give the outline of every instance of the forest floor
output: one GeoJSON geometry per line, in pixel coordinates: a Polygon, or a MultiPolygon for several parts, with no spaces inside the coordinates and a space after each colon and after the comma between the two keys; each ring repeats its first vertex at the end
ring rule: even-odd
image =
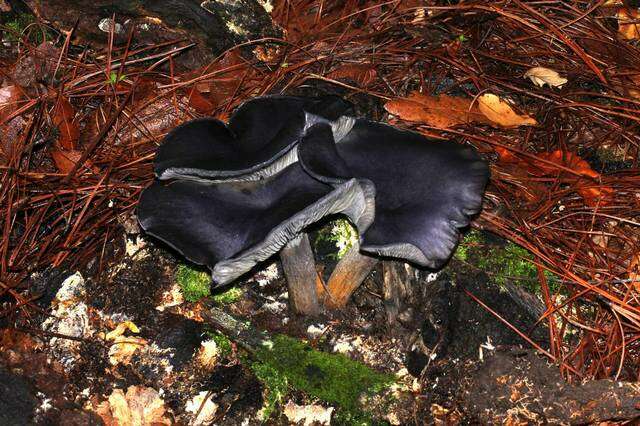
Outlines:
{"type": "MultiPolygon", "coordinates": [[[[160,9],[123,2],[106,15],[102,6],[77,2],[0,2],[2,48],[0,59],[0,424],[129,425],[147,424],[222,425],[287,424],[630,424],[640,418],[639,354],[640,334],[640,223],[640,169],[638,165],[640,90],[637,10],[631,2],[531,2],[369,1],[317,2],[313,0],[278,1],[260,12],[261,28],[243,27],[227,14],[228,1],[205,13],[162,0],[160,9]],[[205,115],[224,119],[247,98],[274,92],[302,95],[339,94],[353,103],[358,115],[414,129],[428,136],[472,144],[491,163],[492,175],[483,210],[444,269],[436,273],[389,261],[380,262],[342,311],[328,311],[312,319],[289,312],[287,286],[276,258],[236,282],[211,292],[209,275],[139,229],[134,209],[141,190],[153,180],[152,159],[163,135],[178,123],[205,115]],[[393,270],[411,284],[392,308],[385,294],[385,274],[393,270]],[[255,346],[243,336],[257,334],[269,345],[255,346]]],[[[310,232],[320,274],[326,278],[354,234],[345,219],[331,218],[310,232]]]]}

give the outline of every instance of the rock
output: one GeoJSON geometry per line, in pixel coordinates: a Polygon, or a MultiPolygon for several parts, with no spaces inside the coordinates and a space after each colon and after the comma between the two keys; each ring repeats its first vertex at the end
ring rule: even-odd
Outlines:
{"type": "Polygon", "coordinates": [[[82,338],[89,337],[93,332],[89,323],[88,307],[84,301],[85,293],[85,281],[81,274],[77,272],[63,282],[52,303],[52,316],[46,319],[42,325],[43,330],[69,337],[65,338],[53,337],[49,342],[52,352],[65,368],[70,368],[79,356],[78,351],[80,341],[72,338],[82,338]]]}
{"type": "Polygon", "coordinates": [[[314,404],[301,406],[296,404],[292,401],[289,401],[284,408],[284,413],[291,423],[298,425],[301,424],[305,426],[318,425],[331,425],[331,418],[334,408],[332,407],[326,408],[322,406],[314,404]]]}
{"type": "Polygon", "coordinates": [[[219,406],[211,400],[211,395],[206,391],[202,391],[187,402],[185,409],[186,412],[193,414],[194,418],[190,424],[192,426],[199,426],[211,424],[214,419],[219,406]]]}

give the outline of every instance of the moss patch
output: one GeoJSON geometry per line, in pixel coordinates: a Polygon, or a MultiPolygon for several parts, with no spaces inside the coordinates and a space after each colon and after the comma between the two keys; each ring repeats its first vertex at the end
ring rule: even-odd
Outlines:
{"type": "Polygon", "coordinates": [[[207,338],[212,340],[216,343],[219,353],[222,358],[226,358],[232,354],[232,344],[228,337],[218,331],[209,329],[204,332],[207,338]]]}
{"type": "Polygon", "coordinates": [[[275,411],[277,407],[282,405],[289,389],[289,383],[286,375],[282,373],[269,364],[255,363],[250,366],[254,373],[263,385],[267,391],[264,397],[264,404],[261,412],[261,416],[263,420],[269,419],[275,411]]]}
{"type": "Polygon", "coordinates": [[[330,222],[319,231],[315,241],[316,247],[319,242],[331,242],[337,250],[337,253],[330,254],[329,257],[337,259],[341,259],[353,245],[358,242],[358,233],[350,221],[344,218],[339,218],[330,222]]]}
{"type": "MultiPolygon", "coordinates": [[[[508,282],[525,287],[529,291],[536,294],[541,293],[536,266],[533,262],[534,256],[527,250],[511,242],[501,245],[489,243],[479,231],[472,230],[464,237],[454,255],[454,259],[470,263],[489,274],[498,285],[503,286],[508,282]]],[[[546,270],[545,275],[548,279],[550,290],[554,292],[558,290],[558,280],[546,270]]]]}
{"type": "Polygon", "coordinates": [[[176,274],[176,280],[181,289],[184,299],[190,302],[195,302],[210,295],[211,278],[208,272],[185,264],[182,264],[178,266],[176,274]]]}
{"type": "Polygon", "coordinates": [[[240,288],[236,287],[231,287],[222,292],[213,295],[213,301],[218,304],[223,305],[234,303],[241,299],[244,295],[244,291],[240,288]]]}
{"type": "Polygon", "coordinates": [[[283,389],[291,387],[304,392],[310,396],[338,406],[344,414],[349,413],[348,417],[361,418],[359,401],[362,396],[378,393],[395,381],[393,376],[376,372],[368,367],[341,354],[330,354],[315,350],[305,343],[289,337],[280,335],[274,338],[270,347],[263,347],[257,353],[258,362],[254,363],[252,367],[271,395],[266,397],[265,412],[270,404],[277,405],[283,398],[283,389]]]}

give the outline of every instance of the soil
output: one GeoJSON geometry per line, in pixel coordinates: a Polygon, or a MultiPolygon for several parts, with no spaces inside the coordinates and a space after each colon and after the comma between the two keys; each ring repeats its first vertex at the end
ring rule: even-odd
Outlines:
{"type": "MultiPolygon", "coordinates": [[[[267,283],[261,270],[239,285],[245,292],[243,298],[222,308],[238,318],[248,319],[253,327],[273,335],[280,333],[308,340],[315,349],[331,352],[339,350],[381,372],[405,375],[403,380],[413,385],[395,404],[393,414],[403,424],[426,424],[434,422],[491,423],[507,420],[582,423],[632,417],[637,414],[634,386],[603,381],[579,385],[559,382],[556,368],[530,350],[526,342],[466,295],[470,292],[545,348],[547,344],[544,326],[533,327],[539,302],[517,289],[508,291],[492,282],[486,275],[453,263],[434,279],[430,272],[399,266],[410,273],[413,292],[404,295],[396,321],[390,325],[382,294],[382,263],[355,293],[347,309],[311,319],[291,316],[286,307],[285,284],[280,275],[267,283]],[[310,324],[324,329],[321,340],[306,333],[310,324]],[[608,394],[613,397],[602,401],[597,396],[608,394]]],[[[163,390],[163,401],[173,420],[188,423],[193,416],[184,410],[189,400],[205,389],[217,406],[216,425],[260,424],[258,413],[264,402],[264,387],[251,371],[251,361],[234,348],[232,354],[219,360],[213,368],[203,368],[198,359],[199,346],[207,339],[208,327],[198,316],[210,301],[181,304],[158,310],[174,284],[174,275],[178,260],[164,246],[129,235],[129,242],[138,241],[139,248],[126,254],[120,250],[121,262],[113,262],[100,273],[86,272],[83,301],[87,306],[93,335],[82,339],[74,349],[76,358],[67,369],[46,332],[39,335],[37,317],[21,326],[37,332],[19,335],[28,340],[21,353],[3,353],[3,363],[21,375],[6,382],[21,387],[26,397],[3,403],[20,405],[25,421],[56,425],[62,415],[77,419],[96,419],[95,408],[116,388],[140,386],[163,390]],[[100,331],[109,332],[121,321],[132,321],[140,330],[138,336],[148,343],[128,360],[114,365],[110,361],[110,343],[99,337],[100,331]],[[57,372],[44,381],[42,371],[28,367],[33,361],[56,366],[57,372]],[[46,411],[34,409],[48,400],[46,411]]],[[[48,288],[57,288],[69,272],[51,271],[37,279],[50,279],[48,288]]],[[[298,403],[309,402],[305,395],[295,391],[288,397],[298,403]]],[[[288,424],[284,415],[271,422],[288,424]]],[[[382,411],[372,403],[371,412],[382,411]]]]}

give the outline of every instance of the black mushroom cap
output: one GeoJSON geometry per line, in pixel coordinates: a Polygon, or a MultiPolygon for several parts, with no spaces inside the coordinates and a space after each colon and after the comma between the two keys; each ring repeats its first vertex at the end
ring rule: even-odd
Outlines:
{"type": "Polygon", "coordinates": [[[294,148],[308,127],[318,122],[330,123],[338,139],[347,132],[353,120],[348,117],[353,105],[336,96],[327,96],[308,98],[285,96],[265,96],[252,99],[242,104],[231,117],[228,125],[216,119],[210,118],[193,120],[177,127],[166,136],[157,153],[154,165],[156,176],[162,180],[177,178],[200,180],[220,179],[255,180],[279,171],[296,160],[294,148]]]}
{"type": "Polygon", "coordinates": [[[188,180],[178,180],[170,182],[155,182],[142,193],[138,208],[139,222],[145,231],[171,246],[194,263],[206,265],[211,269],[214,283],[221,285],[232,281],[250,270],[253,266],[277,253],[283,246],[296,237],[308,226],[328,215],[342,213],[361,229],[367,229],[373,218],[373,189],[369,184],[350,179],[341,184],[333,186],[314,179],[304,172],[299,163],[294,163],[275,175],[259,181],[235,181],[219,183],[210,183],[188,180]]]}
{"type": "Polygon", "coordinates": [[[305,137],[298,148],[299,161],[308,173],[321,181],[335,183],[348,177],[371,182],[375,188],[375,219],[368,229],[358,229],[361,236],[360,249],[365,252],[407,260],[423,267],[439,268],[449,259],[459,240],[459,229],[468,226],[472,216],[480,211],[483,193],[489,177],[488,165],[472,147],[448,141],[433,140],[414,132],[401,130],[381,123],[358,119],[348,134],[335,144],[331,139],[331,132],[325,130],[325,138],[315,138],[314,143],[305,137]]]}
{"type": "Polygon", "coordinates": [[[438,268],[449,258],[458,241],[459,229],[468,225],[471,217],[480,211],[483,191],[489,176],[488,166],[470,146],[429,139],[417,133],[400,130],[384,124],[339,116],[347,104],[332,98],[304,100],[287,97],[267,97],[246,103],[233,117],[228,127],[214,120],[197,120],[179,127],[168,136],[156,159],[156,170],[160,179],[178,177],[172,181],[157,181],[143,191],[138,208],[138,216],[142,229],[173,247],[191,261],[209,266],[215,284],[227,284],[273,255],[312,224],[326,216],[339,213],[346,215],[359,230],[362,252],[408,260],[424,267],[438,268]],[[270,119],[258,105],[267,106],[280,130],[269,130],[264,121],[270,119]],[[287,123],[295,122],[295,132],[290,132],[287,123]]]}

